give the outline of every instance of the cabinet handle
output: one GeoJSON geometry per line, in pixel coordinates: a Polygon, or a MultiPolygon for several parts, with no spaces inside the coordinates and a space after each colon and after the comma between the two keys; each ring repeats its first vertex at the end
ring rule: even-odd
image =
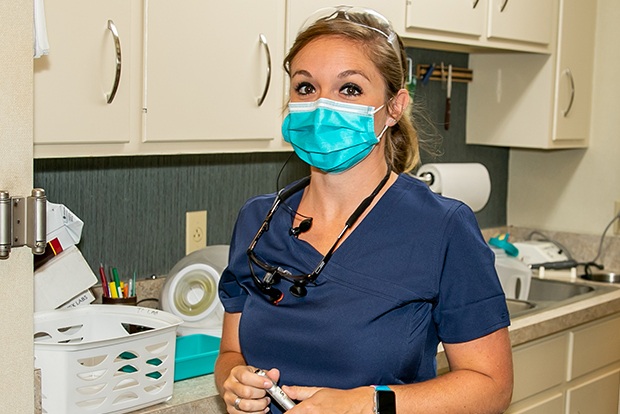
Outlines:
{"type": "Polygon", "coordinates": [[[116,67],[114,83],[111,91],[107,96],[107,103],[110,104],[113,102],[119,86],[121,73],[122,64],[121,57],[121,48],[120,41],[117,29],[113,21],[108,19],[108,28],[112,34],[115,46],[116,63],[116,67]]]}
{"type": "Polygon", "coordinates": [[[563,75],[567,76],[569,80],[569,87],[570,99],[567,107],[563,112],[563,117],[567,117],[571,110],[573,105],[575,93],[575,86],[574,79],[572,73],[570,69],[566,69],[563,73],[563,75]]]}
{"type": "Polygon", "coordinates": [[[271,58],[269,46],[265,35],[261,33],[259,36],[259,40],[261,44],[264,48],[267,58],[267,73],[265,86],[261,97],[257,101],[259,108],[263,103],[266,97],[269,90],[271,77],[271,58]]]}
{"type": "Polygon", "coordinates": [[[479,2],[479,0],[474,0],[473,7],[471,8],[475,9],[477,6],[479,2]]]}
{"type": "Polygon", "coordinates": [[[500,12],[503,12],[505,9],[507,5],[509,0],[504,0],[500,9],[500,12]]]}

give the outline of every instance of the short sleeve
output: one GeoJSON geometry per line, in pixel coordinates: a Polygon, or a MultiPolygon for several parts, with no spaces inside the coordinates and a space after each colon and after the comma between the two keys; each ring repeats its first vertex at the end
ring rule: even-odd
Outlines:
{"type": "Polygon", "coordinates": [[[441,341],[448,343],[466,342],[489,334],[510,324],[509,315],[504,294],[496,272],[494,255],[482,236],[473,212],[465,205],[460,205],[449,218],[445,234],[445,252],[442,263],[438,298],[433,315],[441,341]]]}
{"type": "Polygon", "coordinates": [[[248,294],[246,290],[240,282],[238,275],[249,273],[249,267],[245,251],[248,247],[249,243],[248,238],[251,237],[246,230],[249,226],[242,225],[243,221],[245,206],[240,212],[234,227],[230,245],[228,266],[224,270],[221,275],[218,288],[219,292],[219,297],[226,312],[231,313],[242,312],[248,294]]]}

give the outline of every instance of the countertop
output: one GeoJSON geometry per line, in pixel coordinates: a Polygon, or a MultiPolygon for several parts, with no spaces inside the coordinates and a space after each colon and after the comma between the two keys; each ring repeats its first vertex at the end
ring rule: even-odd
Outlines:
{"type": "MultiPolygon", "coordinates": [[[[512,345],[515,346],[598,319],[620,312],[620,288],[605,293],[561,306],[554,307],[514,318],[509,329],[512,345]]],[[[168,401],[134,412],[142,414],[192,414],[196,413],[226,414],[225,406],[217,393],[214,382],[213,375],[206,375],[201,377],[193,378],[174,383],[173,397],[168,401]]],[[[438,370],[446,369],[447,365],[441,351],[438,356],[438,370]]]]}

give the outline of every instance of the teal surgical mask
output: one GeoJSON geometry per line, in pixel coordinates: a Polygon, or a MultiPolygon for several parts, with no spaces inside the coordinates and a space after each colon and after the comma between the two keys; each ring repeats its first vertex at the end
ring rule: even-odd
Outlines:
{"type": "Polygon", "coordinates": [[[374,126],[374,114],[384,106],[378,108],[330,100],[325,98],[321,98],[316,101],[310,102],[292,102],[288,104],[289,112],[283,123],[282,132],[285,141],[291,143],[297,155],[304,161],[310,165],[328,173],[337,173],[345,171],[353,167],[366,157],[378,142],[387,129],[387,124],[379,135],[375,137],[374,126]]]}

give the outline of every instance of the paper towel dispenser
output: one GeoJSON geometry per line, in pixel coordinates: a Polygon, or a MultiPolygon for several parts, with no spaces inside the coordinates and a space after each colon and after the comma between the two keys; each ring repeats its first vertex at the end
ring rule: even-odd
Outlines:
{"type": "Polygon", "coordinates": [[[491,184],[489,173],[485,166],[479,163],[436,163],[434,164],[425,164],[420,167],[417,173],[416,177],[426,183],[433,192],[440,194],[446,197],[457,199],[465,203],[475,212],[482,210],[490,198],[491,184]]]}

